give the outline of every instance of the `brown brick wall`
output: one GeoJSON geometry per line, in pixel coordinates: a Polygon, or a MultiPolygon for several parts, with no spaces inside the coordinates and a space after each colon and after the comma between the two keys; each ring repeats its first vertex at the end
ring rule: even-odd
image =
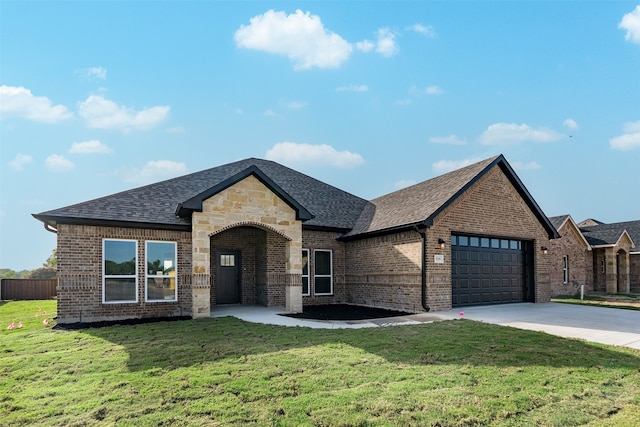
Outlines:
{"type": "Polygon", "coordinates": [[[59,277],[58,292],[58,323],[93,322],[107,320],[118,320],[136,318],[191,316],[191,233],[172,231],[72,225],[59,224],[57,238],[58,272],[59,277]],[[138,241],[138,303],[114,304],[102,304],[102,242],[104,238],[134,240],[138,241]],[[145,242],[150,240],[177,242],[178,259],[177,264],[178,302],[145,302],[145,242]]]}
{"type": "Polygon", "coordinates": [[[421,311],[421,237],[416,231],[405,232],[348,242],[346,257],[346,274],[345,301],[354,304],[415,312],[421,311]]]}
{"type": "Polygon", "coordinates": [[[585,248],[585,244],[579,232],[567,221],[564,226],[558,231],[562,237],[558,239],[554,239],[550,241],[548,256],[550,260],[550,268],[551,290],[553,296],[562,295],[573,295],[580,292],[581,285],[584,285],[585,292],[593,291],[593,254],[585,248]],[[568,283],[564,283],[563,262],[563,256],[568,256],[568,268],[569,278],[568,283]]]}
{"type": "MultiPolygon", "coordinates": [[[[630,292],[635,293],[640,293],[640,254],[630,254],[630,292]]],[[[640,247],[640,242],[636,243],[636,247],[640,247]]]]}
{"type": "Polygon", "coordinates": [[[303,305],[313,305],[337,303],[345,303],[345,246],[344,242],[336,240],[336,232],[331,232],[311,231],[303,229],[302,244],[302,249],[309,249],[309,280],[310,296],[303,296],[303,305]],[[314,295],[314,250],[332,250],[333,295],[322,295],[318,296],[314,295]]]}

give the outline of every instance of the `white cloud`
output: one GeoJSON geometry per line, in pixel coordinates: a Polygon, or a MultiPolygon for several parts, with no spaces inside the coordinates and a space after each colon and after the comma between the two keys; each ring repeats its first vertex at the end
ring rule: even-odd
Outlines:
{"type": "Polygon", "coordinates": [[[345,91],[352,92],[367,92],[368,90],[368,86],[366,85],[350,85],[346,86],[341,86],[337,88],[336,87],[336,91],[341,92],[345,91]]]}
{"type": "Polygon", "coordinates": [[[337,68],[348,59],[353,49],[351,44],[335,33],[324,28],[319,16],[298,10],[293,14],[288,15],[284,12],[270,10],[265,13],[251,18],[249,25],[243,25],[235,32],[234,37],[238,47],[287,56],[293,63],[295,70],[304,70],[314,68],[337,68]]]}
{"type": "Polygon", "coordinates": [[[431,95],[435,95],[442,94],[444,91],[438,86],[432,85],[434,86],[429,86],[425,88],[425,93],[431,95]]]}
{"type": "Polygon", "coordinates": [[[284,104],[286,108],[296,110],[305,108],[308,104],[307,102],[301,101],[289,101],[291,102],[287,102],[284,104]]]}
{"type": "Polygon", "coordinates": [[[112,152],[111,148],[97,140],[90,140],[81,142],[73,143],[68,153],[75,154],[107,154],[112,152]]]}
{"type": "Polygon", "coordinates": [[[323,144],[319,145],[301,144],[290,142],[282,142],[274,145],[271,149],[267,150],[266,158],[275,161],[292,164],[298,164],[305,163],[316,164],[320,163],[326,165],[343,168],[355,167],[364,163],[364,160],[361,155],[347,151],[338,151],[330,145],[323,144]]]}
{"type": "Polygon", "coordinates": [[[75,73],[89,80],[95,80],[93,79],[102,80],[106,80],[107,76],[107,70],[101,66],[99,67],[92,67],[80,69],[76,69],[75,73]]]}
{"type": "Polygon", "coordinates": [[[407,27],[406,28],[407,31],[411,31],[422,34],[423,35],[427,37],[431,38],[435,37],[436,33],[434,28],[431,26],[426,26],[422,24],[414,24],[414,25],[407,27]]]}
{"type": "Polygon", "coordinates": [[[397,190],[412,186],[413,185],[417,183],[415,180],[399,180],[401,181],[397,181],[394,185],[394,188],[397,190]]]}
{"type": "Polygon", "coordinates": [[[623,128],[624,132],[627,133],[631,133],[640,132],[640,120],[635,122],[630,122],[624,123],[623,128]]]}
{"type": "Polygon", "coordinates": [[[45,160],[45,164],[48,170],[54,172],[66,172],[71,170],[74,168],[74,164],[63,156],[58,154],[54,154],[49,156],[45,160]]]}
{"type": "Polygon", "coordinates": [[[187,167],[185,163],[166,160],[157,160],[155,161],[148,161],[141,169],[122,172],[120,174],[123,180],[127,182],[140,183],[144,184],[158,181],[186,174],[188,171],[187,167]]]}
{"type": "Polygon", "coordinates": [[[640,148],[640,120],[635,122],[628,122],[623,125],[624,134],[610,139],[609,142],[611,148],[617,150],[623,151],[627,151],[635,149],[640,148]]]}
{"type": "Polygon", "coordinates": [[[382,28],[378,30],[378,38],[376,46],[376,52],[386,57],[390,57],[396,54],[399,49],[395,41],[395,35],[387,28],[382,28]]]}
{"type": "Polygon", "coordinates": [[[640,5],[638,5],[633,11],[624,15],[617,28],[626,30],[625,39],[633,43],[640,44],[640,5]]]}
{"type": "Polygon", "coordinates": [[[511,164],[516,171],[535,170],[540,169],[541,167],[538,163],[534,161],[526,162],[518,161],[514,161],[516,162],[511,162],[511,164]]]}
{"type": "Polygon", "coordinates": [[[479,138],[479,142],[484,145],[511,145],[528,142],[553,142],[561,139],[562,135],[550,129],[542,128],[533,128],[525,124],[502,123],[498,123],[489,126],[479,138]]]}
{"type": "Polygon", "coordinates": [[[23,87],[19,87],[2,85],[0,88],[0,118],[11,117],[17,117],[39,122],[54,123],[72,118],[73,114],[63,105],[52,105],[52,101],[48,98],[43,96],[34,96],[31,91],[23,87]]]}
{"type": "Polygon", "coordinates": [[[263,114],[264,116],[269,117],[278,117],[277,113],[270,109],[267,109],[263,114]]]}
{"type": "Polygon", "coordinates": [[[16,156],[13,160],[9,162],[9,166],[14,170],[16,171],[20,171],[24,169],[24,166],[32,162],[32,156],[19,153],[16,156]]]}
{"type": "Polygon", "coordinates": [[[464,138],[460,138],[453,134],[452,135],[441,137],[429,137],[429,142],[438,144],[457,145],[465,145],[466,143],[466,139],[464,138]]]}
{"type": "Polygon", "coordinates": [[[563,121],[563,127],[564,127],[571,130],[575,130],[579,129],[579,126],[576,121],[571,118],[567,118],[567,119],[563,121]]]}
{"type": "Polygon", "coordinates": [[[441,174],[453,171],[472,164],[478,162],[478,159],[464,159],[462,160],[456,160],[452,161],[448,160],[442,160],[432,164],[432,169],[436,174],[441,174]]]}
{"type": "Polygon", "coordinates": [[[86,122],[87,126],[94,128],[119,130],[126,132],[133,130],[146,130],[154,128],[167,118],[170,110],[170,106],[156,106],[137,111],[124,106],[119,106],[114,102],[107,99],[99,95],[91,95],[84,102],[80,102],[79,107],[79,114],[86,122]]]}
{"type": "Polygon", "coordinates": [[[364,52],[369,52],[375,48],[376,47],[375,43],[372,42],[368,40],[362,40],[364,41],[356,42],[356,45],[355,43],[357,49],[364,52]]]}

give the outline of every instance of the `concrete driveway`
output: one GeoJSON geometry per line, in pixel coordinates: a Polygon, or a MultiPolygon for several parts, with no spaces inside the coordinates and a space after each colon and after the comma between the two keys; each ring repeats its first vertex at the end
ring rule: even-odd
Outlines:
{"type": "Polygon", "coordinates": [[[559,303],[545,303],[541,304],[524,303],[518,304],[495,305],[463,308],[443,313],[431,313],[443,319],[460,318],[460,312],[464,313],[463,317],[467,319],[517,328],[544,332],[562,337],[575,338],[606,344],[640,349],[640,311],[576,305],[559,303]]]}
{"type": "Polygon", "coordinates": [[[421,313],[391,318],[356,321],[318,321],[293,318],[282,316],[286,312],[283,308],[241,305],[237,306],[218,306],[212,309],[211,317],[233,316],[249,322],[317,328],[357,328],[415,324],[460,318],[518,328],[544,332],[562,337],[582,339],[588,341],[640,349],[640,311],[585,306],[557,303],[534,304],[530,303],[512,304],[471,307],[444,312],[421,313]]]}

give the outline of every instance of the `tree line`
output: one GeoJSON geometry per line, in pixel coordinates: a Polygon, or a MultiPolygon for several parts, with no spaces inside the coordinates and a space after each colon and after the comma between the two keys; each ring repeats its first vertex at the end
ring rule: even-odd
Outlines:
{"type": "Polygon", "coordinates": [[[42,267],[32,270],[26,270],[16,271],[6,268],[0,269],[0,279],[53,279],[57,278],[57,249],[53,249],[52,253],[42,265],[42,267]]]}

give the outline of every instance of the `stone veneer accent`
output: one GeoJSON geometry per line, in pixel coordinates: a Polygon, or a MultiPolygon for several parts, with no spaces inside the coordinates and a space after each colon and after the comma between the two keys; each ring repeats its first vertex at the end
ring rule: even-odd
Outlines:
{"type": "Polygon", "coordinates": [[[174,231],[58,224],[57,238],[58,270],[58,285],[57,290],[58,298],[57,321],[61,324],[142,318],[191,316],[191,296],[192,290],[191,261],[191,233],[174,231]],[[138,303],[102,303],[102,239],[117,239],[136,240],[138,244],[138,303]],[[145,241],[168,241],[177,243],[177,274],[178,302],[145,302],[145,241]]]}
{"type": "MultiPolygon", "coordinates": [[[[294,289],[285,289],[285,306],[288,311],[298,312],[302,310],[301,284],[300,274],[302,267],[301,253],[302,245],[302,224],[296,217],[296,212],[257,178],[251,175],[209,198],[203,202],[202,212],[193,212],[192,220],[193,274],[211,275],[211,236],[234,227],[250,225],[277,233],[285,239],[285,274],[290,276],[286,286],[294,289]]],[[[205,286],[194,290],[192,314],[194,318],[209,316],[211,293],[210,287],[205,286]]]]}

